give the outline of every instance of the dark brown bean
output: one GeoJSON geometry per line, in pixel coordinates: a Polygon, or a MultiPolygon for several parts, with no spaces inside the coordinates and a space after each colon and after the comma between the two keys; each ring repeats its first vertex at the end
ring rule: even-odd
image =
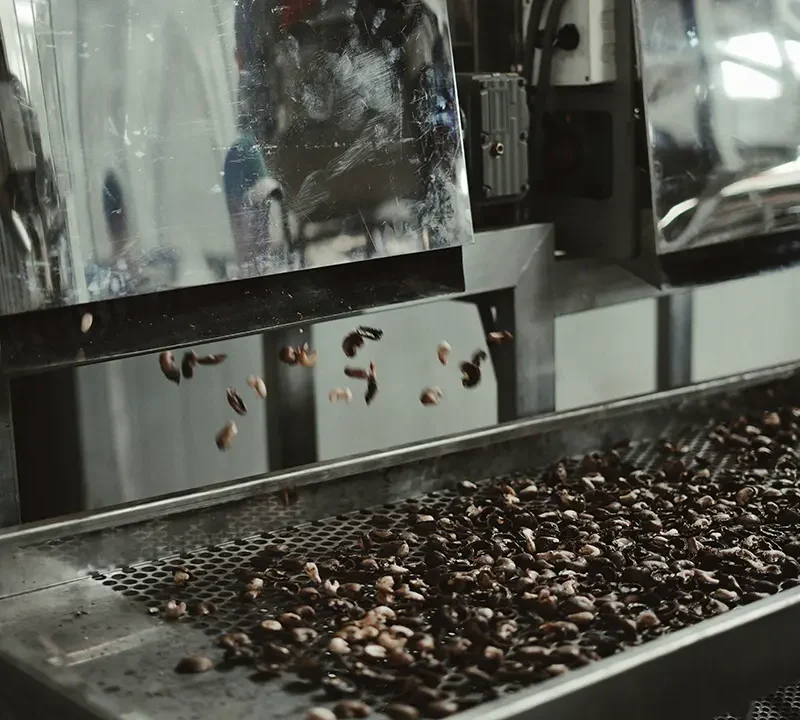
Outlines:
{"type": "Polygon", "coordinates": [[[245,403],[241,396],[235,388],[228,388],[226,392],[226,398],[229,405],[238,415],[243,416],[247,414],[247,408],[245,403]]]}
{"type": "Polygon", "coordinates": [[[238,433],[238,429],[235,422],[231,421],[228,421],[215,436],[215,442],[219,450],[225,451],[231,448],[235,437],[238,433]]]}
{"type": "Polygon", "coordinates": [[[291,651],[286,647],[272,643],[265,643],[262,649],[263,657],[271,662],[287,663],[291,658],[291,651]]]}
{"type": "Polygon", "coordinates": [[[367,718],[372,712],[370,706],[358,700],[341,700],[334,705],[333,710],[337,718],[344,720],[354,718],[367,718]]]}
{"type": "Polygon", "coordinates": [[[459,709],[458,705],[455,701],[447,700],[438,700],[426,706],[425,713],[428,717],[437,718],[443,718],[448,717],[457,713],[459,709]]]}
{"type": "Polygon", "coordinates": [[[369,377],[369,373],[367,369],[362,368],[358,368],[346,366],[344,369],[344,374],[348,377],[356,379],[367,380],[369,377]]]}
{"type": "Polygon", "coordinates": [[[294,365],[298,363],[298,353],[296,348],[287,345],[282,347],[279,351],[278,356],[281,362],[288,365],[294,365]]]}
{"type": "Polygon", "coordinates": [[[195,360],[198,365],[209,366],[214,366],[222,363],[228,358],[227,354],[218,353],[216,354],[210,354],[202,356],[196,356],[195,360]]]}
{"type": "Polygon", "coordinates": [[[166,351],[159,354],[159,364],[163,374],[167,379],[176,384],[180,384],[181,373],[175,363],[175,358],[173,352],[166,351]]]}
{"type": "Polygon", "coordinates": [[[194,674],[207,672],[214,667],[214,662],[207,657],[200,655],[191,655],[180,660],[176,666],[175,671],[182,674],[194,674]]]}
{"type": "Polygon", "coordinates": [[[386,706],[384,709],[384,713],[393,720],[419,720],[419,711],[414,707],[410,705],[394,703],[386,706]]]}
{"type": "Polygon", "coordinates": [[[480,368],[473,363],[469,362],[462,362],[459,367],[460,369],[463,388],[474,388],[480,383],[482,376],[482,372],[480,368]]]}
{"type": "Polygon", "coordinates": [[[378,391],[378,385],[377,381],[373,378],[368,378],[367,389],[364,396],[366,405],[371,405],[377,395],[378,391]]]}
{"type": "Polygon", "coordinates": [[[378,341],[382,339],[384,333],[383,330],[377,328],[365,326],[359,326],[357,329],[357,333],[362,337],[374,341],[378,341]]]}
{"type": "Polygon", "coordinates": [[[194,374],[194,369],[196,365],[197,359],[194,351],[187,351],[183,356],[181,367],[183,377],[190,380],[194,374]]]}
{"type": "Polygon", "coordinates": [[[342,343],[342,348],[345,355],[350,358],[355,357],[359,348],[361,348],[364,344],[364,337],[357,332],[352,332],[345,337],[342,343]]]}

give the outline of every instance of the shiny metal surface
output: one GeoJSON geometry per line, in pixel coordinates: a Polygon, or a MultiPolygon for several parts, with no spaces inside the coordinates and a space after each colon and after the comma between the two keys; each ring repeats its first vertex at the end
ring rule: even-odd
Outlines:
{"type": "MultiPolygon", "coordinates": [[[[252,334],[268,329],[301,325],[372,310],[494,292],[518,286],[532,269],[538,268],[534,281],[542,294],[538,302],[545,302],[554,241],[552,224],[536,224],[483,232],[478,242],[436,251],[427,262],[419,262],[417,257],[407,255],[383,259],[368,266],[356,263],[342,264],[269,279],[257,278],[237,283],[227,283],[160,295],[121,299],[114,304],[98,306],[90,332],[82,333],[80,326],[85,308],[68,308],[4,319],[0,326],[0,362],[7,373],[17,374],[95,362],[252,334]]],[[[549,298],[546,307],[528,307],[533,314],[549,312],[549,298]]]]}
{"type": "MultiPolygon", "coordinates": [[[[133,534],[136,524],[164,518],[181,523],[182,531],[176,535],[163,534],[159,541],[172,542],[175,537],[189,538],[189,530],[203,533],[203,542],[220,542],[210,537],[225,535],[236,523],[233,503],[254,529],[241,532],[257,532],[272,514],[278,523],[286,521],[273,503],[266,514],[252,505],[254,498],[269,495],[276,499],[285,487],[298,489],[301,499],[307,489],[348,478],[358,479],[360,502],[395,502],[414,492],[428,492],[462,476],[466,465],[474,465],[477,472],[501,474],[520,464],[566,453],[587,451],[604,442],[612,432],[632,439],[649,437],[666,423],[710,397],[734,393],[752,386],[793,378],[800,369],[797,362],[699,383],[692,386],[606,403],[596,406],[519,420],[449,437],[324,462],[192,492],[24,526],[0,529],[0,575],[3,579],[0,595],[43,586],[49,576],[32,567],[23,572],[26,562],[22,549],[50,543],[63,544],[63,538],[81,537],[93,546],[93,558],[83,568],[63,567],[60,574],[50,573],[49,580],[61,582],[110,564],[126,564],[135,560],[128,554],[139,535],[133,534]],[[530,438],[536,436],[543,446],[537,448],[530,438]],[[13,565],[18,570],[7,572],[13,565]]],[[[291,521],[314,519],[320,511],[329,514],[332,509],[323,503],[313,513],[295,503],[287,508],[291,521]]]]}
{"type": "Polygon", "coordinates": [[[498,422],[506,422],[555,410],[555,392],[554,283],[553,278],[555,242],[554,229],[551,225],[529,225],[479,233],[474,244],[462,248],[466,294],[480,308],[485,333],[497,330],[510,330],[515,336],[513,355],[491,348],[498,385],[498,422]]]}
{"type": "MultiPolygon", "coordinates": [[[[553,231],[550,225],[535,225],[476,235],[476,243],[446,252],[462,253],[467,292],[450,296],[479,307],[483,329],[475,322],[473,342],[492,353],[485,372],[485,384],[496,384],[497,404],[476,402],[475,427],[554,411],[555,405],[554,321],[552,302],[553,231]],[[483,337],[494,330],[511,330],[515,341],[501,346],[488,345],[483,337]]],[[[81,457],[81,434],[92,433],[82,421],[77,399],[65,390],[77,382],[75,370],[51,371],[14,378],[14,419],[22,462],[8,467],[8,479],[0,475],[0,489],[8,489],[9,500],[15,499],[19,479],[22,514],[26,521],[104,507],[114,502],[92,500],[99,479],[91,480],[81,457]],[[53,437],[47,456],[38,452],[42,432],[53,437]],[[75,438],[66,430],[78,422],[75,438]],[[53,473],[61,478],[56,488],[52,484],[53,473]],[[64,417],[77,419],[65,426],[64,417]]],[[[264,357],[230,383],[241,382],[251,371],[263,376],[269,389],[264,453],[268,453],[268,464],[243,471],[221,461],[225,479],[242,478],[264,470],[280,471],[317,462],[320,444],[316,431],[320,409],[314,388],[331,366],[341,372],[340,340],[320,347],[320,371],[303,372],[278,361],[280,347],[306,342],[316,348],[315,332],[320,325],[309,323],[260,334],[264,357]]],[[[407,357],[424,355],[424,348],[408,344],[406,329],[413,333],[413,324],[426,322],[429,316],[424,308],[382,309],[352,324],[394,324],[396,332],[388,332],[381,346],[393,356],[407,357]]],[[[124,479],[126,501],[143,501],[170,491],[153,479],[153,473],[142,466],[137,470],[107,469],[113,477],[98,485],[110,487],[124,479]]],[[[164,387],[156,355],[142,359],[147,370],[136,377],[136,386],[128,385],[129,393],[163,393],[164,387]]],[[[202,436],[211,429],[200,430],[214,403],[186,416],[179,426],[191,437],[202,436]]],[[[197,465],[197,453],[192,453],[196,469],[191,475],[191,487],[202,487],[222,480],[211,467],[197,465]]],[[[445,324],[434,334],[434,349],[441,336],[453,338],[454,330],[445,324]]],[[[125,447],[134,433],[117,423],[120,444],[125,447]]],[[[435,437],[455,429],[435,422],[427,437],[435,437]]],[[[385,386],[406,387],[407,382],[391,373],[385,386]]],[[[219,452],[208,442],[209,463],[219,462],[219,452]]],[[[127,404],[129,423],[138,425],[136,410],[127,404]]],[[[222,372],[229,372],[230,363],[240,362],[233,345],[232,355],[222,372]]],[[[378,412],[373,422],[384,423],[393,416],[378,412]]],[[[0,527],[17,523],[11,511],[0,527]]],[[[176,401],[185,403],[187,395],[177,394],[176,401]]],[[[426,299],[418,296],[412,304],[417,306],[426,299]]],[[[216,345],[217,350],[227,352],[225,345],[216,345]]],[[[402,442],[394,437],[386,445],[402,442]]],[[[378,360],[384,374],[388,367],[378,360]]]]}
{"type": "Polygon", "coordinates": [[[615,263],[597,259],[562,257],[555,261],[553,280],[556,316],[560,316],[583,312],[622,303],[657,297],[673,291],[667,287],[659,287],[644,280],[633,272],[615,263]]]}
{"type": "Polygon", "coordinates": [[[690,385],[693,379],[692,364],[692,343],[694,312],[693,293],[685,291],[659,297],[656,301],[657,346],[656,351],[656,387],[661,391],[690,385]]]}
{"type": "MultiPolygon", "coordinates": [[[[461,249],[466,291],[449,297],[475,304],[479,309],[484,335],[496,330],[509,330],[514,336],[513,350],[489,346],[497,389],[498,403],[497,422],[506,422],[553,411],[555,407],[555,353],[553,297],[554,235],[552,225],[539,224],[476,233],[475,242],[461,249]]],[[[312,375],[293,373],[276,360],[278,348],[284,343],[276,337],[265,335],[266,377],[275,378],[269,386],[279,388],[270,398],[270,468],[278,470],[317,462],[316,415],[312,375]],[[303,433],[294,432],[295,427],[305,428],[303,433]]],[[[416,304],[428,301],[420,298],[416,304]]]]}
{"type": "Polygon", "coordinates": [[[648,130],[654,212],[659,253],[670,253],[725,241],[800,228],[800,4],[793,0],[635,0],[639,34],[639,57],[648,130]]]}
{"type": "Polygon", "coordinates": [[[154,292],[461,244],[472,236],[445,0],[323,0],[299,3],[280,0],[179,0],[168,2],[11,0],[0,7],[0,32],[9,74],[6,86],[0,76],[0,109],[24,110],[26,133],[37,159],[22,193],[7,183],[9,208],[3,213],[0,281],[0,314],[154,292]]]}

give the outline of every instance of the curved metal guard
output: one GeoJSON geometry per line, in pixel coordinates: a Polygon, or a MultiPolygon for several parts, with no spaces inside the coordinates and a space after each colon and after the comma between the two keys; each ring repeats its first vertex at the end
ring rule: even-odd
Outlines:
{"type": "Polygon", "coordinates": [[[657,250],[661,255],[744,238],[800,229],[800,4],[793,0],[724,0],[635,0],[639,35],[639,57],[648,130],[657,250]]]}

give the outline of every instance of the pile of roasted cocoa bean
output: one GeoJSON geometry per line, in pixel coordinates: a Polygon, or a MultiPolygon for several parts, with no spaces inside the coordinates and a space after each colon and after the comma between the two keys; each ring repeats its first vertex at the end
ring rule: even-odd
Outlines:
{"type": "Polygon", "coordinates": [[[317,557],[299,557],[286,544],[270,544],[240,576],[241,603],[264,603],[268,618],[246,633],[232,632],[220,638],[218,656],[184,658],[175,669],[182,672],[205,672],[221,664],[243,664],[261,679],[282,676],[307,682],[309,690],[322,689],[331,701],[308,712],[314,720],[384,714],[393,718],[444,717],[497,696],[561,674],[800,583],[800,490],[797,485],[799,409],[786,408],[716,426],[710,433],[705,457],[666,439],[658,443],[659,460],[646,472],[625,462],[625,445],[576,459],[563,460],[538,475],[516,474],[477,484],[461,482],[445,510],[431,510],[425,497],[407,502],[401,510],[375,512],[357,542],[345,541],[317,557]]]}

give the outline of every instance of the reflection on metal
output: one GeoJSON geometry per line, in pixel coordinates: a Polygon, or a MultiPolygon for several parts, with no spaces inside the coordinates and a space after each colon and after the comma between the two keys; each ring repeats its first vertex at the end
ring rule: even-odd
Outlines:
{"type": "Polygon", "coordinates": [[[658,390],[670,390],[690,385],[692,381],[693,296],[690,291],[659,296],[656,302],[657,324],[657,357],[656,380],[658,390]]]}
{"type": "MultiPolygon", "coordinates": [[[[28,293],[0,292],[0,314],[139,294],[461,244],[472,237],[449,33],[443,0],[308,0],[186,0],[94,3],[82,0],[66,5],[45,0],[13,0],[0,8],[0,39],[8,72],[0,80],[0,147],[9,158],[35,159],[26,171],[24,191],[11,195],[11,209],[0,213],[3,245],[15,246],[0,268],[0,285],[21,284],[28,293]]],[[[0,173],[2,189],[17,188],[6,176],[0,173]]]]}
{"type": "Polygon", "coordinates": [[[648,126],[654,210],[660,253],[667,253],[731,240],[800,228],[800,4],[793,0],[636,0],[640,43],[639,56],[648,126]]]}
{"type": "Polygon", "coordinates": [[[498,421],[506,422],[555,410],[555,329],[553,273],[554,264],[554,229],[552,225],[539,224],[478,233],[474,244],[463,249],[466,294],[480,309],[484,332],[509,329],[514,335],[514,354],[492,351],[498,386],[498,421]]]}

